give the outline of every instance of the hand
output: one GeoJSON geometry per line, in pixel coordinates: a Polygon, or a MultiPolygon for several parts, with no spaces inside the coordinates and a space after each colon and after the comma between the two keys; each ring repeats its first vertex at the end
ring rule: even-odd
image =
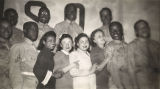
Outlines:
{"type": "Polygon", "coordinates": [[[93,64],[91,71],[94,73],[96,70],[98,65],[97,64],[93,64]]]}
{"type": "Polygon", "coordinates": [[[98,68],[95,70],[102,71],[103,69],[103,67],[101,65],[96,67],[98,68]]]}
{"type": "Polygon", "coordinates": [[[64,73],[62,71],[56,70],[53,74],[54,77],[57,78],[61,78],[62,77],[64,73]]]}

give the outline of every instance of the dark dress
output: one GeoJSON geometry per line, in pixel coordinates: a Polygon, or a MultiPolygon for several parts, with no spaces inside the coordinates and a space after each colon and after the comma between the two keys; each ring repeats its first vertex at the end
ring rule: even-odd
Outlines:
{"type": "Polygon", "coordinates": [[[54,64],[53,58],[54,54],[48,49],[44,47],[40,52],[37,58],[37,60],[33,69],[33,71],[38,80],[38,82],[37,89],[55,89],[55,78],[53,77],[51,77],[47,84],[45,86],[41,83],[44,79],[46,75],[48,70],[53,72],[54,64]]]}
{"type": "MultiPolygon", "coordinates": [[[[109,75],[109,74],[106,68],[106,67],[101,71],[96,71],[96,79],[97,89],[108,89],[108,83],[109,77],[108,79],[109,75]]],[[[101,64],[99,63],[103,62],[104,58],[105,60],[104,49],[102,49],[96,46],[97,47],[93,47],[91,50],[91,53],[90,53],[92,64],[96,64],[94,63],[101,64]]]]}

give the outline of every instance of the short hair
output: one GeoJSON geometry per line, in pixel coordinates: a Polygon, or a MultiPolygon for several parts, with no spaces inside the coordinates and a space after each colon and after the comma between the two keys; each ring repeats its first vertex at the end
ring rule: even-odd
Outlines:
{"type": "Polygon", "coordinates": [[[91,44],[94,48],[96,45],[96,43],[94,41],[95,34],[98,32],[102,32],[103,36],[104,34],[104,33],[101,29],[97,29],[95,30],[91,33],[90,40],[91,40],[91,44]]]}
{"type": "MultiPolygon", "coordinates": [[[[57,51],[58,51],[62,50],[61,43],[63,39],[68,38],[72,41],[73,44],[73,40],[71,36],[72,35],[66,34],[64,34],[60,37],[59,42],[57,47],[57,51]]],[[[70,53],[73,49],[73,46],[72,49],[71,48],[70,53]]]]}
{"type": "Polygon", "coordinates": [[[116,26],[120,27],[120,31],[123,36],[123,27],[121,23],[117,21],[112,22],[109,26],[109,31],[110,31],[112,26],[116,26]]]}
{"type": "Polygon", "coordinates": [[[18,14],[16,10],[12,8],[9,8],[5,10],[4,15],[5,16],[9,16],[7,15],[11,13],[9,12],[12,12],[16,14],[18,17],[18,14]]]}
{"type": "Polygon", "coordinates": [[[134,28],[136,32],[137,30],[137,25],[142,22],[144,23],[148,26],[149,26],[148,22],[145,20],[141,19],[137,21],[136,21],[134,25],[134,28]]]}
{"type": "Polygon", "coordinates": [[[109,12],[109,14],[111,17],[112,19],[112,12],[110,8],[106,7],[105,7],[101,9],[99,13],[101,15],[104,10],[105,12],[105,10],[109,12]]]}
{"type": "MultiPolygon", "coordinates": [[[[75,39],[75,47],[76,51],[78,48],[78,44],[79,40],[83,37],[86,37],[88,40],[90,45],[90,40],[88,36],[86,36],[88,35],[84,33],[80,33],[75,39]]],[[[89,47],[87,51],[89,52],[89,47]]]]}
{"type": "Polygon", "coordinates": [[[49,21],[50,19],[50,10],[46,7],[42,7],[39,9],[38,16],[39,17],[41,13],[39,13],[45,10],[49,13],[49,21]]]}
{"type": "Polygon", "coordinates": [[[38,29],[38,26],[35,22],[31,21],[27,21],[29,22],[25,22],[23,25],[23,28],[24,36],[26,36],[28,31],[31,27],[32,26],[36,26],[38,29]]]}
{"type": "Polygon", "coordinates": [[[70,3],[66,5],[65,8],[64,12],[65,16],[65,18],[67,14],[66,14],[68,11],[70,7],[74,7],[77,13],[77,8],[75,4],[74,3],[70,3]]]}
{"type": "Polygon", "coordinates": [[[56,39],[56,33],[53,31],[49,31],[45,33],[41,38],[39,44],[37,48],[38,50],[42,50],[44,47],[43,41],[44,41],[48,40],[46,39],[51,36],[51,37],[55,37],[56,39]]]}

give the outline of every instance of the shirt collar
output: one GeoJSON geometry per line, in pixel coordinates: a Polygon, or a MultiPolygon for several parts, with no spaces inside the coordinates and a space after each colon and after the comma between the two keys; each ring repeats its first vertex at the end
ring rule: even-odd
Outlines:
{"type": "Polygon", "coordinates": [[[76,21],[71,21],[67,19],[65,21],[70,24],[75,22],[76,21]]]}
{"type": "Polygon", "coordinates": [[[69,55],[69,52],[65,51],[66,50],[61,50],[64,54],[69,55]]]}
{"type": "Polygon", "coordinates": [[[89,52],[87,50],[86,53],[78,48],[77,51],[79,52],[87,55],[90,56],[89,52]]]}
{"type": "Polygon", "coordinates": [[[33,43],[30,39],[26,38],[25,37],[25,42],[29,44],[33,44],[33,43]]]}

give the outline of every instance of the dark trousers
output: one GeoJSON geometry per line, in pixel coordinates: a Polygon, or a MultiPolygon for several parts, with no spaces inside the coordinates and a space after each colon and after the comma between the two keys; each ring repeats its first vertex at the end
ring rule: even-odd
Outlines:
{"type": "Polygon", "coordinates": [[[48,84],[44,86],[43,84],[39,82],[36,89],[55,89],[55,85],[56,81],[54,77],[51,77],[51,78],[48,83],[48,84]]]}

